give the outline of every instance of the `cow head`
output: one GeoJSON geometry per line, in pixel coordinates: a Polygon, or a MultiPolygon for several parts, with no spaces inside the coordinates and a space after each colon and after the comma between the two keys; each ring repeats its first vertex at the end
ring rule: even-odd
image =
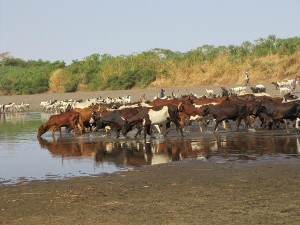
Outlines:
{"type": "Polygon", "coordinates": [[[101,113],[98,111],[93,110],[91,117],[89,121],[90,126],[91,126],[97,121],[101,118],[101,113]]]}
{"type": "Polygon", "coordinates": [[[38,130],[37,138],[38,136],[38,138],[42,136],[41,135],[45,133],[46,131],[46,129],[42,126],[44,125],[41,125],[38,130]]]}

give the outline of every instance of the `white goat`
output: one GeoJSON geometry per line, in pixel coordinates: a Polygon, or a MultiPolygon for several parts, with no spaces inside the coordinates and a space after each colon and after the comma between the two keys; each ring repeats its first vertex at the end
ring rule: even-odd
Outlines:
{"type": "Polygon", "coordinates": [[[290,88],[284,87],[279,87],[280,95],[281,97],[286,94],[291,92],[290,88]]]}
{"type": "Polygon", "coordinates": [[[206,89],[206,94],[207,92],[208,96],[213,96],[214,92],[214,91],[210,89],[206,89]]]}
{"type": "Polygon", "coordinates": [[[239,95],[242,91],[246,91],[246,87],[235,87],[233,88],[232,88],[228,91],[232,94],[234,94],[239,95]]]}

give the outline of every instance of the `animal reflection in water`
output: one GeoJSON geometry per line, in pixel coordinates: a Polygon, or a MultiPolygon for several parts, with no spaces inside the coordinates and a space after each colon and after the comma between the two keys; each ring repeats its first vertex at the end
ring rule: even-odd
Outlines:
{"type": "Polygon", "coordinates": [[[190,139],[170,140],[153,140],[149,141],[139,140],[102,140],[92,141],[84,139],[77,139],[73,137],[68,138],[62,135],[57,138],[50,140],[39,138],[39,142],[41,147],[49,150],[54,156],[67,157],[93,157],[96,163],[105,163],[103,162],[113,163],[119,166],[135,166],[150,165],[188,159],[207,159],[212,156],[238,156],[242,154],[250,155],[253,154],[260,156],[266,154],[270,155],[279,153],[295,155],[299,155],[299,141],[297,137],[289,136],[275,137],[267,135],[253,135],[252,138],[247,135],[240,134],[236,135],[217,135],[213,137],[205,137],[195,140],[190,139]]]}
{"type": "Polygon", "coordinates": [[[196,158],[200,155],[207,155],[206,150],[194,143],[189,139],[177,141],[173,140],[147,142],[143,140],[139,141],[135,140],[123,140],[125,141],[117,140],[109,140],[92,142],[84,139],[77,139],[73,137],[66,138],[64,135],[54,138],[50,140],[42,138],[43,137],[38,138],[41,148],[47,149],[53,156],[66,157],[85,157],[83,156],[94,157],[95,161],[99,163],[106,162],[110,162],[120,166],[120,165],[135,166],[149,165],[174,161],[178,161],[188,157],[196,158]]]}

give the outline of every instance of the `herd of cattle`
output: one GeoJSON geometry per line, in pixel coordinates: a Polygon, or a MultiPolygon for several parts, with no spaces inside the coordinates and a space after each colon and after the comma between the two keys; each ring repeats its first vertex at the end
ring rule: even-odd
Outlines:
{"type": "MultiPolygon", "coordinates": [[[[214,133],[218,128],[219,124],[231,120],[236,122],[236,130],[238,131],[243,120],[245,129],[254,129],[254,121],[259,127],[259,129],[278,129],[285,128],[288,133],[291,127],[298,127],[298,119],[300,116],[300,100],[295,96],[290,93],[284,95],[284,98],[280,97],[272,97],[262,93],[242,94],[239,95],[230,93],[231,95],[212,97],[204,96],[200,97],[190,94],[178,98],[174,97],[163,99],[158,98],[151,101],[147,101],[131,102],[130,95],[127,101],[117,101],[105,102],[96,98],[82,102],[72,102],[72,104],[60,102],[55,102],[60,113],[51,116],[48,121],[39,127],[37,136],[39,137],[48,131],[61,131],[61,127],[65,127],[69,132],[73,129],[74,134],[88,132],[95,132],[102,129],[109,133],[114,129],[118,138],[120,134],[125,136],[136,127],[135,137],[143,133],[144,137],[153,133],[152,129],[155,124],[159,132],[166,136],[171,128],[171,124],[175,125],[177,130],[181,136],[184,136],[183,128],[190,125],[194,121],[198,122],[201,132],[211,120],[215,123],[213,129],[214,133]]],[[[42,102],[41,105],[46,111],[53,103],[48,102],[47,104],[42,102]]],[[[225,128],[230,129],[229,122],[225,128]]],[[[265,87],[257,87],[262,89],[265,87]]]]}
{"type": "MultiPolygon", "coordinates": [[[[245,94],[246,87],[236,87],[228,90],[228,96],[221,92],[216,94],[211,90],[206,89],[207,95],[198,97],[198,96],[191,94],[179,97],[173,95],[163,99],[156,98],[151,101],[143,99],[137,102],[132,102],[130,95],[117,98],[95,98],[84,101],[75,101],[71,99],[62,101],[47,101],[39,103],[42,111],[52,114],[47,122],[41,125],[38,130],[38,137],[49,131],[55,132],[64,126],[69,133],[72,129],[74,133],[96,132],[103,129],[108,135],[114,129],[118,138],[121,134],[125,136],[136,127],[135,137],[143,133],[145,139],[147,135],[152,135],[154,125],[159,132],[166,136],[170,130],[173,123],[180,135],[184,136],[184,128],[192,124],[193,120],[197,122],[201,131],[210,123],[213,124],[213,131],[216,132],[219,126],[222,121],[225,129],[231,129],[229,121],[236,121],[236,130],[239,130],[241,122],[245,129],[280,129],[285,128],[288,133],[290,128],[298,128],[298,121],[300,117],[300,100],[296,94],[291,94],[289,86],[291,81],[285,82],[272,82],[280,92],[280,97],[272,97],[266,93],[266,88],[262,85],[251,86],[252,94],[245,94]],[[289,91],[281,92],[283,88],[289,89],[289,91]]],[[[29,111],[29,104],[23,103],[20,104],[11,103],[0,105],[0,113],[29,111]]]]}

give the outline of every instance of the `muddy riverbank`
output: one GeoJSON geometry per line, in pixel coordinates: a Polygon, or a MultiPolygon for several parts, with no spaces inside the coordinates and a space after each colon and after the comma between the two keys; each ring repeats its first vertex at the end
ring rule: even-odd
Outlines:
{"type": "Polygon", "coordinates": [[[177,162],[151,166],[145,166],[132,171],[103,175],[95,177],[75,178],[67,180],[35,182],[13,186],[0,186],[0,224],[273,224],[300,224],[300,166],[299,159],[283,159],[278,161],[253,163],[247,161],[231,163],[213,163],[194,160],[177,162]]]}

